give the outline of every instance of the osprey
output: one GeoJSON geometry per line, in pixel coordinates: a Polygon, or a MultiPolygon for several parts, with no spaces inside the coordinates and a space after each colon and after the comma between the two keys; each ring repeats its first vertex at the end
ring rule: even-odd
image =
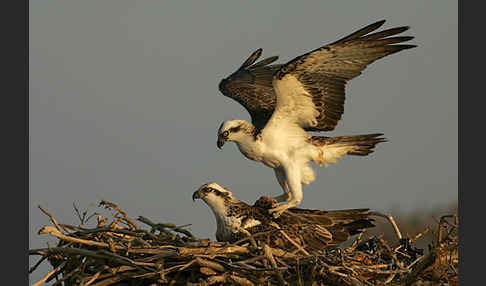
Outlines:
{"type": "Polygon", "coordinates": [[[300,248],[312,252],[331,247],[335,247],[349,239],[352,235],[360,233],[365,228],[373,227],[373,219],[370,219],[368,209],[357,209],[328,211],[291,208],[278,218],[274,218],[268,213],[268,209],[279,203],[274,199],[263,197],[251,206],[233,197],[230,191],[213,182],[202,185],[192,196],[193,200],[202,199],[211,209],[216,219],[217,225],[216,237],[218,241],[225,241],[233,243],[250,235],[257,241],[262,241],[273,247],[278,247],[290,251],[300,248]]]}
{"type": "Polygon", "coordinates": [[[276,177],[284,193],[274,198],[279,202],[286,202],[269,210],[276,218],[287,209],[299,205],[302,200],[302,184],[308,184],[315,180],[315,174],[309,163],[313,162],[321,166],[336,163],[338,158],[347,155],[365,156],[371,153],[376,144],[385,141],[381,133],[353,136],[327,137],[310,135],[307,131],[333,131],[342,115],[345,98],[345,84],[360,74],[369,64],[378,59],[405,49],[413,48],[415,45],[398,44],[414,38],[409,36],[389,37],[407,31],[408,27],[399,27],[372,33],[384,24],[384,20],[365,27],[333,43],[329,44],[297,57],[284,64],[269,65],[278,59],[277,55],[255,63],[262,53],[262,48],[255,51],[242,65],[238,70],[220,82],[219,87],[222,94],[235,100],[244,106],[250,114],[252,123],[242,120],[232,120],[223,122],[218,130],[217,145],[219,149],[228,141],[234,141],[245,157],[262,163],[274,169],[276,177]]]}

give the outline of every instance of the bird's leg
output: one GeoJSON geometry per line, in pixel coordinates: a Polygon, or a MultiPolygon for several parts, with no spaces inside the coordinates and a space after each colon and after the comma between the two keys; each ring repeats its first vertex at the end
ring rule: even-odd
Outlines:
{"type": "Polygon", "coordinates": [[[287,209],[295,207],[299,205],[301,201],[295,199],[291,199],[288,203],[282,204],[279,205],[279,206],[268,210],[269,213],[273,215],[274,218],[278,218],[281,214],[287,210],[287,209]]]}
{"type": "Polygon", "coordinates": [[[283,169],[279,168],[275,168],[274,171],[279,184],[283,190],[284,192],[283,194],[272,198],[277,200],[277,202],[281,202],[290,201],[292,197],[288,184],[285,178],[285,174],[283,169]]]}
{"type": "Polygon", "coordinates": [[[288,185],[289,189],[289,195],[291,198],[287,203],[283,204],[271,209],[269,209],[269,213],[273,215],[276,218],[280,216],[283,212],[290,208],[298,206],[301,202],[303,197],[301,180],[300,169],[293,167],[283,169],[285,172],[286,181],[288,185]]]}
{"type": "Polygon", "coordinates": [[[291,194],[287,192],[284,193],[278,196],[272,197],[270,198],[277,200],[277,202],[282,202],[289,201],[291,198],[291,194]]]}

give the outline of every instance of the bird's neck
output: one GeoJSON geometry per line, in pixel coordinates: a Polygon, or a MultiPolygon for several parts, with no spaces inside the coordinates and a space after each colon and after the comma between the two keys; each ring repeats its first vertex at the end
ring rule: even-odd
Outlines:
{"type": "Polygon", "coordinates": [[[234,140],[238,147],[241,153],[246,157],[252,160],[259,161],[263,153],[263,142],[259,138],[257,129],[250,123],[246,123],[244,127],[246,132],[242,132],[238,138],[234,140]]]}
{"type": "Polygon", "coordinates": [[[227,215],[227,207],[225,204],[224,200],[220,199],[216,200],[211,200],[206,201],[206,202],[211,209],[216,218],[217,221],[223,218],[227,215]]]}
{"type": "Polygon", "coordinates": [[[242,219],[237,210],[238,206],[231,204],[227,202],[219,201],[221,202],[215,202],[209,205],[214,215],[216,220],[217,226],[216,236],[219,241],[227,241],[231,238],[232,234],[238,231],[238,229],[241,225],[241,221],[242,219]]]}

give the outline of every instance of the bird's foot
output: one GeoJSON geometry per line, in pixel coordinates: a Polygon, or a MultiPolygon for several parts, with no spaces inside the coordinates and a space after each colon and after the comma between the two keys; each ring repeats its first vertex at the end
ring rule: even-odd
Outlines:
{"type": "Polygon", "coordinates": [[[277,218],[290,207],[286,206],[288,205],[279,205],[278,207],[272,208],[267,211],[275,218],[277,218]]]}

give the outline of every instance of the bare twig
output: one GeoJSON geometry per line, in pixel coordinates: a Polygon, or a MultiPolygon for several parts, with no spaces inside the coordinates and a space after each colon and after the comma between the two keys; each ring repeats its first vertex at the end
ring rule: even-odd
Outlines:
{"type": "Polygon", "coordinates": [[[69,242],[79,243],[87,245],[96,246],[106,248],[110,247],[109,246],[109,244],[105,243],[87,240],[81,239],[76,238],[67,236],[61,233],[59,230],[49,226],[44,226],[43,228],[39,230],[38,234],[49,234],[58,238],[65,241],[71,241],[69,242]]]}
{"type": "Polygon", "coordinates": [[[54,274],[61,270],[65,265],[66,265],[67,261],[65,261],[62,263],[57,267],[51,271],[45,276],[40,280],[32,285],[33,286],[37,286],[42,284],[54,274]]]}
{"type": "Polygon", "coordinates": [[[373,211],[375,212],[369,212],[370,216],[371,215],[382,217],[388,220],[392,226],[397,236],[398,240],[402,239],[402,235],[395,221],[391,215],[387,215],[379,212],[373,211]]]}
{"type": "Polygon", "coordinates": [[[84,220],[87,213],[86,211],[82,213],[84,214],[82,215],[81,216],[80,212],[77,207],[74,201],[73,203],[73,207],[75,211],[76,215],[77,213],[78,218],[80,221],[80,225],[83,225],[84,224],[84,220]]]}
{"type": "Polygon", "coordinates": [[[47,256],[43,256],[34,266],[29,269],[29,274],[33,272],[46,258],[47,260],[47,256]]]}
{"type": "Polygon", "coordinates": [[[281,234],[293,245],[300,251],[305,255],[310,255],[304,248],[297,243],[291,238],[288,235],[284,230],[280,228],[280,226],[273,222],[270,223],[270,224],[280,231],[281,234]]]}
{"type": "Polygon", "coordinates": [[[87,282],[84,282],[80,285],[83,286],[88,286],[90,285],[100,276],[101,272],[102,271],[98,272],[93,275],[86,278],[85,277],[86,281],[87,282]]]}
{"type": "Polygon", "coordinates": [[[273,256],[271,248],[266,244],[263,245],[264,253],[265,257],[267,258],[271,265],[274,270],[275,268],[277,279],[278,277],[279,282],[282,285],[287,285],[288,283],[283,279],[282,275],[278,269],[278,266],[273,256]]]}
{"type": "Polygon", "coordinates": [[[239,230],[240,231],[246,235],[250,241],[251,245],[255,248],[257,248],[258,247],[256,242],[253,236],[250,232],[245,229],[240,227],[239,230]]]}
{"type": "Polygon", "coordinates": [[[189,225],[179,226],[174,225],[176,224],[166,223],[154,223],[149,219],[145,217],[141,216],[140,215],[137,219],[137,220],[146,224],[150,226],[155,230],[160,230],[158,231],[167,233],[166,228],[172,229],[173,231],[177,232],[182,233],[189,237],[193,237],[193,235],[187,230],[182,228],[189,225]]]}
{"type": "Polygon", "coordinates": [[[122,210],[115,204],[114,203],[103,200],[99,203],[100,206],[104,206],[105,208],[109,208],[113,209],[122,215],[122,219],[124,220],[131,226],[135,229],[140,229],[135,223],[132,219],[129,218],[126,212],[122,210]]]}
{"type": "Polygon", "coordinates": [[[55,225],[56,229],[60,232],[62,232],[61,228],[54,217],[44,208],[40,205],[38,206],[40,210],[50,218],[51,222],[55,225]]]}

